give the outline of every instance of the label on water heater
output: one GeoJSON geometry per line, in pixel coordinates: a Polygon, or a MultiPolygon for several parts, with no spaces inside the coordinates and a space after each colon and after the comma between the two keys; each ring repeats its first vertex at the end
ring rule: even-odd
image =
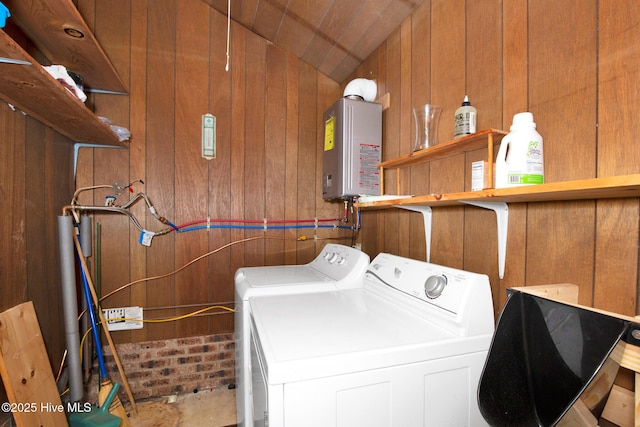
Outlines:
{"type": "Polygon", "coordinates": [[[325,123],[324,144],[324,151],[328,151],[333,149],[335,144],[335,120],[336,122],[335,116],[331,116],[325,123]]]}
{"type": "Polygon", "coordinates": [[[359,186],[369,194],[373,192],[379,192],[380,182],[379,170],[377,166],[380,160],[380,145],[370,144],[360,144],[359,154],[360,154],[359,186]]]}

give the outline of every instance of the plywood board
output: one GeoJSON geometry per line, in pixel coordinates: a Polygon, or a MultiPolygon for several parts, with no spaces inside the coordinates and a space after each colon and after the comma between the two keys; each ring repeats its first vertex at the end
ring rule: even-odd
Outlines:
{"type": "Polygon", "coordinates": [[[634,393],[621,387],[614,385],[612,389],[602,414],[602,418],[615,424],[621,427],[634,427],[634,393]]]}
{"type": "Polygon", "coordinates": [[[55,383],[33,303],[29,301],[14,307],[0,314],[0,372],[11,407],[11,411],[18,426],[67,426],[65,413],[55,383]]]}

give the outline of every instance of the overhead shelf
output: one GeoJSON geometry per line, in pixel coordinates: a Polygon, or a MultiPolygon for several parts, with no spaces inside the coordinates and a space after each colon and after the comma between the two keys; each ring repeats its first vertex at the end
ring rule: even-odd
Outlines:
{"type": "Polygon", "coordinates": [[[393,207],[412,206],[451,206],[470,201],[477,202],[498,202],[511,203],[580,200],[640,197],[640,174],[595,178],[518,187],[498,189],[490,189],[479,191],[428,195],[378,201],[355,203],[359,209],[384,209],[393,207]]]}
{"type": "Polygon", "coordinates": [[[83,142],[104,145],[126,146],[127,142],[120,142],[117,135],[79,100],[66,89],[44,69],[8,35],[0,29],[0,57],[15,61],[21,64],[0,62],[0,98],[39,121],[47,125],[76,142],[83,142]]]}
{"type": "Polygon", "coordinates": [[[69,70],[79,75],[83,78],[85,86],[89,88],[117,92],[127,92],[126,86],[74,4],[71,0],[2,0],[11,12],[11,21],[16,23],[46,57],[54,64],[63,65],[69,70]]]}
{"type": "MultiPolygon", "coordinates": [[[[452,156],[458,154],[483,148],[487,148],[488,176],[488,182],[493,182],[493,173],[494,145],[499,143],[507,133],[505,131],[489,128],[470,135],[439,144],[396,158],[382,162],[377,166],[380,170],[381,188],[382,194],[384,194],[384,177],[385,169],[399,169],[452,156]]],[[[402,188],[400,174],[397,174],[397,189],[402,188]]]]}
{"type": "MultiPolygon", "coordinates": [[[[497,223],[498,269],[500,278],[504,278],[508,224],[508,203],[514,203],[631,198],[640,197],[640,174],[597,178],[497,189],[492,188],[479,191],[437,194],[392,198],[385,196],[383,200],[362,201],[355,204],[358,209],[368,210],[398,208],[419,212],[423,215],[426,247],[426,261],[430,262],[431,239],[432,207],[454,206],[464,204],[494,211],[497,223]]],[[[490,174],[490,182],[492,182],[493,156],[493,146],[504,137],[505,132],[492,129],[488,129],[475,134],[380,163],[381,178],[384,183],[384,168],[402,168],[439,159],[464,152],[486,147],[490,174]]],[[[399,172],[397,187],[402,189],[399,172]]]]}

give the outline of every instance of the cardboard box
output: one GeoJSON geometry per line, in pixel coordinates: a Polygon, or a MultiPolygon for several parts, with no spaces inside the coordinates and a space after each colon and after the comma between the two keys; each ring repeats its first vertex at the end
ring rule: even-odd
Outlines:
{"type": "Polygon", "coordinates": [[[488,188],[492,188],[492,183],[488,183],[488,168],[489,166],[487,161],[477,161],[472,163],[471,186],[471,191],[480,191],[488,188]]]}

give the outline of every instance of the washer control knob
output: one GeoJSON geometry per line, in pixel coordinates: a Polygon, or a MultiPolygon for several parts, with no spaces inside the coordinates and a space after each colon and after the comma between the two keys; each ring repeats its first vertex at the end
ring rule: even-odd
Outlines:
{"type": "Polygon", "coordinates": [[[329,264],[333,264],[337,261],[338,261],[340,257],[337,253],[333,253],[329,260],[328,259],[329,264]]]}
{"type": "Polygon", "coordinates": [[[333,254],[330,252],[325,252],[323,256],[324,259],[329,260],[331,258],[333,254]]]}
{"type": "Polygon", "coordinates": [[[447,284],[446,276],[440,275],[429,276],[425,282],[424,286],[425,294],[428,298],[433,299],[439,297],[442,293],[447,284]]]}

